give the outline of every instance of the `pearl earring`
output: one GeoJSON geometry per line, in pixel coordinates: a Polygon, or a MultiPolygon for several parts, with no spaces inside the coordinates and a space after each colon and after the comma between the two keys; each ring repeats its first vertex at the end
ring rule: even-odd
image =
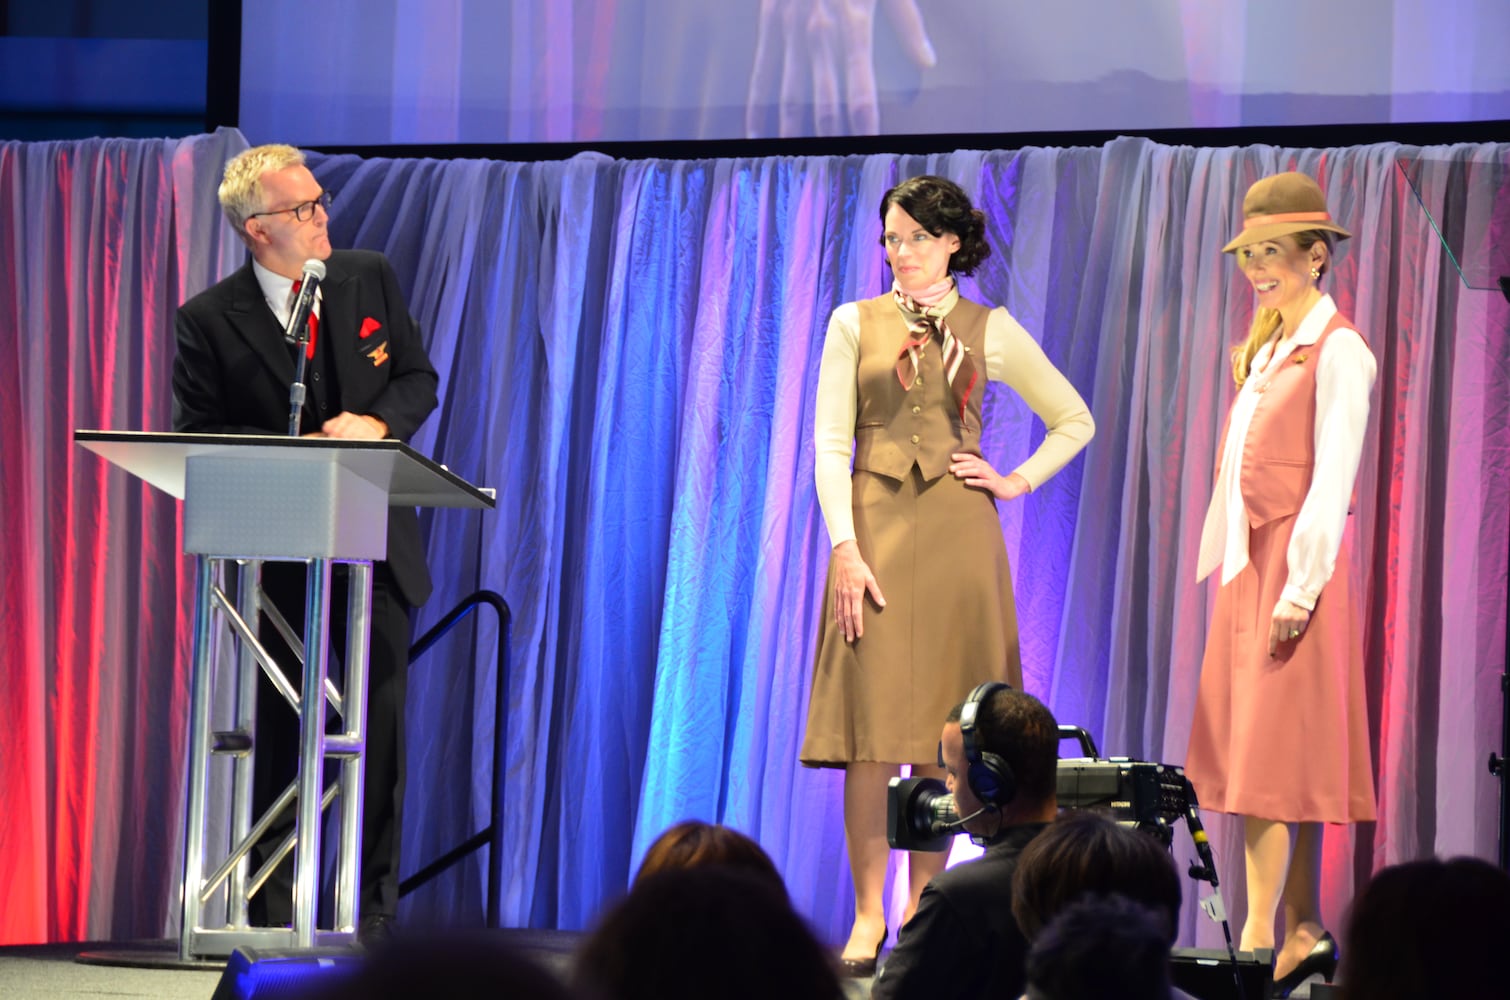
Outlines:
{"type": "Polygon", "coordinates": [[[1321,276],[1321,272],[1318,267],[1313,267],[1310,271],[1310,276],[1313,281],[1319,281],[1321,276]]]}

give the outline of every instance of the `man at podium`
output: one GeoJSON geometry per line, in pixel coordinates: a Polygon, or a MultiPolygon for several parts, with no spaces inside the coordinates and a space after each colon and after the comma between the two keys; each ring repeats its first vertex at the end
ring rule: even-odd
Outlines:
{"type": "MultiPolygon", "coordinates": [[[[300,150],[282,144],[248,148],[228,162],[218,194],[223,213],[250,251],[251,260],[234,274],[182,304],[176,316],[177,355],[173,366],[174,428],[182,432],[286,435],[291,422],[290,386],[296,375],[296,351],[303,351],[308,390],[298,421],[301,435],[356,439],[409,438],[437,404],[437,378],[389,263],[379,252],[332,250],[328,232],[330,198],[311,173],[300,150]],[[286,339],[301,276],[311,260],[326,264],[309,315],[307,345],[286,339]]],[[[388,517],[387,560],[373,567],[359,935],[369,940],[387,934],[396,911],[404,776],[403,720],[412,611],[430,596],[431,584],[414,509],[394,507],[388,517]]],[[[254,807],[260,816],[297,772],[298,717],[264,677],[258,695],[254,807]]],[[[298,634],[304,631],[305,567],[300,563],[270,562],[263,566],[262,589],[298,634]]],[[[251,921],[257,927],[291,922],[292,862],[288,860],[252,900],[251,921]]],[[[271,627],[262,627],[262,641],[298,687],[300,663],[271,627]]],[[[330,635],[346,634],[346,577],[343,566],[334,576],[330,635]]],[[[290,808],[257,850],[270,852],[294,821],[290,808]]]]}

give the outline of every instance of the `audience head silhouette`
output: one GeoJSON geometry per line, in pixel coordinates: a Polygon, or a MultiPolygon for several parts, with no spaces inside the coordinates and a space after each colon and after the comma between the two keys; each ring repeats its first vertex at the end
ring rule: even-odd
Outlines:
{"type": "Polygon", "coordinates": [[[1013,881],[1012,912],[1019,926],[1030,941],[1061,911],[1083,895],[1116,893],[1153,911],[1158,917],[1166,949],[1173,943],[1182,895],[1180,878],[1168,849],[1153,835],[1119,825],[1108,818],[1088,810],[1065,811],[1023,850],[1013,881]]]}
{"type": "Polygon", "coordinates": [[[785,895],[786,889],[780,873],[764,849],[750,837],[730,827],[693,820],[677,823],[665,831],[648,847],[635,878],[635,882],[662,871],[717,865],[745,870],[766,878],[785,895]]]}
{"type": "Polygon", "coordinates": [[[637,879],[628,895],[605,914],[577,958],[577,985],[586,995],[608,1000],[674,1000],[715,997],[737,1000],[778,997],[784,1000],[836,1000],[842,991],[830,956],[789,903],[785,890],[759,872],[721,865],[666,869],[637,879]]]}
{"type": "Polygon", "coordinates": [[[1341,953],[1340,986],[1343,996],[1352,1000],[1403,1000],[1423,997],[1482,998],[1505,995],[1505,943],[1510,940],[1510,873],[1478,858],[1460,857],[1449,860],[1425,859],[1387,867],[1378,872],[1352,903],[1341,953]]]}
{"type": "Polygon", "coordinates": [[[1084,896],[1062,908],[1035,938],[1027,959],[1027,1000],[1099,1000],[1114,997],[1118,1000],[1169,1000],[1171,993],[1169,940],[1164,927],[1165,915],[1116,894],[1084,896]]]}

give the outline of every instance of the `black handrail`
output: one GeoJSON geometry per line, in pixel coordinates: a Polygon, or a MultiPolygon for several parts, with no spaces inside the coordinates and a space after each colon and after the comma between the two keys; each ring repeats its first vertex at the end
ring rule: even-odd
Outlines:
{"type": "Polygon", "coordinates": [[[501,905],[503,862],[502,845],[503,835],[502,810],[506,772],[504,764],[507,742],[507,670],[510,659],[511,615],[508,605],[501,595],[491,590],[478,590],[463,600],[438,623],[414,642],[409,651],[411,663],[422,655],[480,604],[491,605],[498,614],[501,632],[496,675],[494,735],[492,758],[492,782],[489,826],[400,882],[399,895],[403,896],[429,882],[484,844],[489,844],[489,857],[487,887],[487,926],[494,929],[501,927],[501,905]]]}

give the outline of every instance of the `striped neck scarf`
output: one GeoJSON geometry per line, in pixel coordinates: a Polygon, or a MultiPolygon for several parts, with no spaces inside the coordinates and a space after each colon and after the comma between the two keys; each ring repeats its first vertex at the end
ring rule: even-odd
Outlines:
{"type": "Polygon", "coordinates": [[[918,376],[922,359],[928,344],[933,341],[939,342],[942,366],[962,424],[966,419],[968,401],[979,376],[976,366],[965,347],[950,331],[945,316],[958,301],[957,291],[953,289],[932,305],[922,305],[894,285],[892,292],[894,300],[908,323],[908,338],[904,343],[896,364],[896,373],[904,390],[910,391],[918,376]]]}

